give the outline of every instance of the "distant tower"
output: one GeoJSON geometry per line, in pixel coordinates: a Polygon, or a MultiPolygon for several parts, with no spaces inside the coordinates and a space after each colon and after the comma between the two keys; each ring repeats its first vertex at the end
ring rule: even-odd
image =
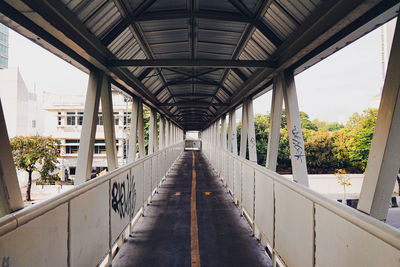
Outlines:
{"type": "Polygon", "coordinates": [[[8,27],[7,27],[2,24],[0,24],[0,69],[3,69],[8,68],[8,57],[9,35],[9,31],[8,27]]]}

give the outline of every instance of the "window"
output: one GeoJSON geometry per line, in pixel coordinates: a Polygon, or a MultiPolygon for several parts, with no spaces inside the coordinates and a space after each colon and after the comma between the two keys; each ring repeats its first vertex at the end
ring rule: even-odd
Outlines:
{"type": "Polygon", "coordinates": [[[101,112],[99,112],[98,115],[98,121],[97,125],[103,125],[103,117],[101,112]]]}
{"type": "Polygon", "coordinates": [[[58,125],[62,125],[62,119],[61,112],[58,112],[58,125]]]}
{"type": "Polygon", "coordinates": [[[66,139],[66,143],[75,143],[79,144],[80,140],[78,139],[66,139]]]}
{"type": "Polygon", "coordinates": [[[124,112],[124,119],[123,121],[124,125],[130,124],[131,122],[131,112],[124,112]]]}
{"type": "Polygon", "coordinates": [[[76,113],[74,112],[67,112],[67,125],[76,125],[76,115],[75,117],[76,113]]]}
{"type": "Polygon", "coordinates": [[[76,173],[76,167],[71,167],[73,166],[69,167],[69,174],[71,175],[75,175],[76,173]]]}
{"type": "Polygon", "coordinates": [[[114,123],[115,125],[119,125],[119,112],[114,112],[114,123]]]}
{"type": "Polygon", "coordinates": [[[94,154],[106,154],[106,150],[105,145],[95,145],[94,154]]]}
{"type": "Polygon", "coordinates": [[[76,113],[78,114],[77,119],[77,125],[82,125],[83,123],[83,114],[85,113],[81,112],[76,113]]]}
{"type": "Polygon", "coordinates": [[[66,145],[66,154],[77,154],[79,149],[79,146],[77,145],[66,145]]]}

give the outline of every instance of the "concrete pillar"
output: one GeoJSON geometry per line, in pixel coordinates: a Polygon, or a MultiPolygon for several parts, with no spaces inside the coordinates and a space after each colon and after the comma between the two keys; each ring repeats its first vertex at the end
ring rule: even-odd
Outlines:
{"type": "Polygon", "coordinates": [[[248,129],[247,124],[248,126],[247,118],[248,120],[247,111],[247,107],[246,100],[244,100],[242,107],[242,126],[241,131],[240,150],[240,157],[245,158],[246,158],[247,146],[247,141],[248,129]]]}
{"type": "Polygon", "coordinates": [[[222,149],[227,150],[227,130],[226,119],[226,115],[225,113],[222,117],[221,124],[221,141],[222,149]]]}
{"type": "Polygon", "coordinates": [[[393,41],[384,85],[373,138],[362,188],[358,205],[358,209],[380,220],[386,220],[386,218],[400,165],[400,17],[398,17],[393,41]]]}
{"type": "Polygon", "coordinates": [[[216,145],[219,149],[221,146],[221,126],[219,118],[216,122],[216,145]]]}
{"type": "Polygon", "coordinates": [[[300,119],[300,115],[296,90],[293,72],[291,71],[285,71],[276,78],[281,80],[284,89],[283,91],[285,103],[288,133],[289,133],[289,139],[291,159],[293,174],[293,180],[297,182],[306,186],[309,184],[307,171],[306,160],[304,145],[304,141],[302,133],[302,128],[300,119]]]}
{"type": "Polygon", "coordinates": [[[20,209],[24,207],[23,201],[19,185],[15,167],[12,154],[12,150],[10,144],[4,115],[0,98],[0,145],[2,149],[0,149],[0,217],[20,209]]]}
{"type": "Polygon", "coordinates": [[[247,130],[249,150],[249,160],[253,162],[257,163],[257,156],[256,143],[255,128],[254,121],[253,100],[248,98],[247,102],[247,106],[246,110],[247,116],[247,130]]]}
{"type": "Polygon", "coordinates": [[[92,169],[93,153],[96,129],[98,118],[98,111],[100,99],[102,81],[103,79],[104,73],[98,70],[95,70],[90,72],[88,87],[86,96],[82,128],[81,133],[79,149],[78,154],[76,176],[75,181],[75,185],[81,184],[90,179],[92,169]]]}
{"type": "Polygon", "coordinates": [[[150,121],[149,125],[148,148],[148,155],[152,154],[154,152],[155,134],[154,136],[155,129],[154,129],[156,118],[156,113],[154,109],[151,109],[150,112],[150,121]]]}
{"type": "Polygon", "coordinates": [[[138,133],[137,134],[138,126],[138,117],[139,107],[138,100],[134,98],[133,97],[132,102],[131,124],[130,127],[129,146],[128,155],[128,163],[134,162],[136,158],[136,152],[137,150],[136,145],[138,133]]]}
{"type": "Polygon", "coordinates": [[[232,152],[232,111],[229,111],[228,129],[227,146],[227,150],[230,152],[232,152]]]}
{"type": "Polygon", "coordinates": [[[141,158],[145,157],[146,151],[145,153],[144,134],[144,128],[143,109],[143,103],[141,99],[140,99],[138,103],[138,126],[137,131],[139,150],[139,158],[141,158]]]}
{"type": "Polygon", "coordinates": [[[111,171],[118,168],[117,154],[116,147],[115,130],[114,121],[113,106],[111,89],[111,85],[107,76],[103,75],[101,91],[101,101],[103,121],[103,125],[105,140],[108,171],[111,171]]]}
{"type": "Polygon", "coordinates": [[[164,123],[165,125],[164,121],[164,117],[160,115],[160,122],[159,126],[160,124],[159,135],[159,147],[161,151],[165,146],[165,133],[164,126],[165,128],[164,123]]]}
{"type": "Polygon", "coordinates": [[[280,133],[281,122],[282,114],[283,94],[283,90],[282,79],[274,78],[274,86],[272,94],[271,110],[270,117],[270,130],[269,134],[267,150],[266,167],[272,171],[276,171],[277,162],[279,145],[280,133]]]}
{"type": "Polygon", "coordinates": [[[231,135],[232,139],[230,140],[232,148],[231,152],[236,155],[238,155],[237,137],[236,119],[236,111],[234,108],[230,117],[232,117],[232,133],[231,135]]]}
{"type": "Polygon", "coordinates": [[[153,136],[153,151],[156,152],[159,150],[159,136],[157,126],[157,113],[155,109],[154,111],[154,119],[153,136]]]}

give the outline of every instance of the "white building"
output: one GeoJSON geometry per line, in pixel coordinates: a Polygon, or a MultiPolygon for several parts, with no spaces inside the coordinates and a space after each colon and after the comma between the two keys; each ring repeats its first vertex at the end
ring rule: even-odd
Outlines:
{"type": "MultiPolygon", "coordinates": [[[[61,141],[61,156],[59,161],[63,167],[67,169],[72,178],[75,175],[83,117],[85,95],[63,95],[47,92],[43,92],[44,128],[43,136],[51,136],[61,141]]],[[[126,126],[130,121],[130,113],[128,110],[129,103],[125,102],[124,96],[117,92],[113,92],[113,101],[115,124],[115,128],[118,156],[118,162],[119,166],[125,163],[124,154],[126,136],[129,130],[126,126]]],[[[99,172],[106,168],[107,164],[104,136],[103,123],[101,112],[101,104],[100,102],[99,111],[98,122],[96,130],[96,136],[93,161],[93,171],[99,172]]]]}
{"type": "Polygon", "coordinates": [[[43,131],[41,121],[41,113],[40,102],[37,97],[36,92],[29,92],[21,75],[18,68],[0,69],[0,96],[4,112],[9,137],[21,136],[42,135],[43,131]]]}

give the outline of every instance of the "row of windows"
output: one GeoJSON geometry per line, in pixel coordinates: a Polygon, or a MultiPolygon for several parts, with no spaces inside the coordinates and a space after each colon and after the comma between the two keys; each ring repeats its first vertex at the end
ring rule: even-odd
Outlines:
{"type": "MultiPolygon", "coordinates": [[[[78,154],[79,146],[77,145],[67,145],[66,144],[65,149],[66,154],[78,154]]],[[[94,148],[94,154],[106,154],[106,149],[105,145],[95,145],[94,148]]],[[[118,152],[119,149],[119,148],[120,147],[116,146],[118,152]]]]}
{"type": "Polygon", "coordinates": [[[0,56],[0,65],[3,66],[7,67],[8,65],[8,59],[4,57],[0,56]]]}
{"type": "MultiPolygon", "coordinates": [[[[84,113],[82,112],[67,112],[66,115],[66,125],[82,125],[83,123],[83,117],[84,113]]],[[[125,125],[129,124],[131,121],[131,117],[130,119],[131,112],[124,112],[123,123],[125,125]]],[[[98,116],[97,125],[104,125],[102,113],[100,112],[99,111],[98,116]]],[[[114,112],[114,123],[115,125],[119,125],[120,120],[119,119],[119,114],[118,112],[114,112]]],[[[63,125],[63,117],[61,112],[58,112],[58,125],[63,125]]]]}
{"type": "Polygon", "coordinates": [[[0,41],[4,43],[8,44],[8,35],[2,32],[0,32],[0,41]]]}
{"type": "Polygon", "coordinates": [[[0,54],[8,56],[8,47],[1,44],[0,45],[0,54]]]}

